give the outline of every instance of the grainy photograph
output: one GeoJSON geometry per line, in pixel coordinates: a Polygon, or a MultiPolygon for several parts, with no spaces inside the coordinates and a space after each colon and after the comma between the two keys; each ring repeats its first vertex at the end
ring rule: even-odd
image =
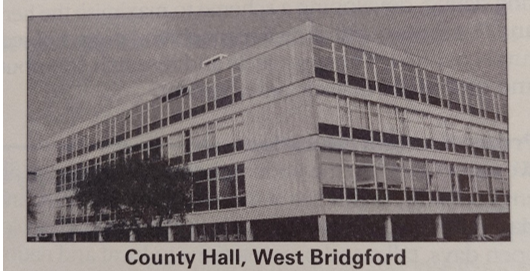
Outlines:
{"type": "Polygon", "coordinates": [[[519,236],[510,236],[510,203],[506,11],[505,5],[423,7],[110,14],[94,14],[27,17],[27,81],[27,242],[239,242],[256,241],[417,242],[508,241],[519,236]]]}

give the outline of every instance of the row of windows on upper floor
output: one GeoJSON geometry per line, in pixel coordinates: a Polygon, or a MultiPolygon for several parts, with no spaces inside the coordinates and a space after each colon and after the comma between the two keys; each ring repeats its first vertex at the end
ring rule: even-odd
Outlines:
{"type": "Polygon", "coordinates": [[[508,136],[507,132],[484,127],[417,112],[397,107],[340,96],[321,92],[317,92],[317,104],[319,134],[351,139],[379,142],[397,145],[437,150],[497,159],[508,159],[508,136]]]}
{"type": "Polygon", "coordinates": [[[195,82],[188,86],[142,104],[103,121],[60,140],[56,141],[56,162],[64,161],[122,141],[160,128],[231,104],[241,100],[241,78],[239,66],[235,66],[195,82]]]}
{"type": "MultiPolygon", "coordinates": [[[[198,212],[210,210],[218,210],[242,207],[246,207],[245,177],[244,164],[232,164],[200,171],[193,172],[192,201],[186,206],[187,212],[198,212]]],[[[88,206],[80,206],[71,198],[65,198],[57,200],[55,219],[55,225],[66,224],[71,224],[101,221],[103,222],[112,221],[125,217],[127,211],[103,211],[95,216],[93,211],[88,206]]]]}
{"type": "Polygon", "coordinates": [[[240,113],[197,126],[165,136],[156,138],[124,149],[56,170],[56,192],[59,192],[75,188],[78,183],[86,179],[89,174],[96,172],[103,166],[112,164],[118,159],[138,159],[167,160],[171,166],[185,164],[190,162],[197,161],[241,151],[244,149],[243,133],[243,115],[240,113]]]}
{"type": "Polygon", "coordinates": [[[315,72],[316,77],[339,83],[379,92],[421,102],[503,122],[508,122],[508,105],[507,96],[485,89],[424,69],[383,56],[351,47],[314,36],[313,45],[315,72]]]}
{"type": "Polygon", "coordinates": [[[407,157],[367,153],[342,150],[320,149],[320,178],[323,188],[323,199],[398,201],[442,201],[465,202],[509,202],[509,182],[507,169],[411,158],[407,157]]]}

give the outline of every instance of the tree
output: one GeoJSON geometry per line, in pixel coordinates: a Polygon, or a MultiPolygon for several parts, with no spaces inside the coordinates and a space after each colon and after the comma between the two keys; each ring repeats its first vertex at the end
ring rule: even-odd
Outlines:
{"type": "Polygon", "coordinates": [[[37,212],[36,207],[35,196],[29,195],[28,193],[27,198],[27,218],[28,222],[30,221],[35,222],[37,219],[37,212]]]}
{"type": "Polygon", "coordinates": [[[184,223],[186,214],[186,207],[190,201],[190,194],[192,183],[191,173],[184,167],[171,168],[166,161],[150,161],[134,159],[128,160],[119,160],[111,165],[103,166],[100,171],[90,173],[84,182],[79,183],[74,199],[80,206],[87,206],[96,215],[103,211],[116,212],[117,219],[109,226],[113,228],[128,228],[132,229],[144,226],[151,228],[153,223],[158,227],[162,226],[164,219],[176,219],[184,223]]]}

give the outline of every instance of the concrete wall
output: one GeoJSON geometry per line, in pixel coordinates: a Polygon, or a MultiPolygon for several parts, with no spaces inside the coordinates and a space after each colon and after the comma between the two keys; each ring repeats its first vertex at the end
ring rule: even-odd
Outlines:
{"type": "Polygon", "coordinates": [[[279,88],[301,80],[313,76],[312,49],[310,36],[305,36],[258,56],[241,63],[242,79],[243,99],[251,98],[269,91],[273,91],[279,88]]]}
{"type": "Polygon", "coordinates": [[[310,148],[286,153],[282,153],[272,156],[261,158],[246,162],[246,184],[247,206],[250,207],[308,201],[320,199],[320,190],[318,177],[316,148],[310,148]]]}
{"type": "Polygon", "coordinates": [[[316,133],[316,124],[313,117],[315,111],[313,105],[312,91],[307,91],[302,93],[253,108],[243,113],[245,129],[244,140],[246,145],[246,149],[251,149],[270,144],[277,143],[310,135],[316,133]]]}

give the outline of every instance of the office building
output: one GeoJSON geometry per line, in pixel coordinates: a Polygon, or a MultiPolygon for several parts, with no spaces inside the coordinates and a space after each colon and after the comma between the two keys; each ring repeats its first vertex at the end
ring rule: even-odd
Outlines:
{"type": "Polygon", "coordinates": [[[38,222],[27,233],[39,240],[71,241],[128,240],[143,241],[142,237],[123,231],[109,237],[102,233],[107,223],[116,219],[116,214],[104,212],[95,217],[71,200],[77,183],[82,182],[87,173],[123,157],[166,159],[173,166],[186,165],[194,176],[192,202],[186,225],[173,220],[164,222],[156,240],[185,241],[418,241],[483,239],[487,236],[510,236],[510,196],[508,166],[508,101],[506,88],[437,64],[438,59],[427,61],[311,23],[307,23],[239,52],[207,61],[189,74],[149,92],[147,96],[132,100],[43,142],[39,148],[37,180],[29,189],[37,194],[38,222]]]}

